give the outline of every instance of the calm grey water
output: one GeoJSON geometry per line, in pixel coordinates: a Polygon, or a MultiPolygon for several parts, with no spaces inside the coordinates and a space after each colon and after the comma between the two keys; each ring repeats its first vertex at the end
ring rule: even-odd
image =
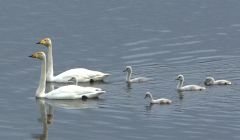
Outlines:
{"type": "MultiPolygon", "coordinates": [[[[0,1],[0,91],[0,139],[14,140],[19,139],[30,140],[34,139],[63,140],[76,140],[83,139],[94,140],[99,139],[112,140],[167,139],[171,140],[184,139],[216,139],[220,140],[233,139],[240,139],[240,92],[240,67],[239,63],[240,55],[240,0],[225,0],[153,0],[149,1],[143,0],[74,0],[70,1],[58,0],[46,1],[33,1],[29,0],[13,1],[8,1],[0,1]],[[34,43],[45,37],[51,37],[53,41],[55,75],[59,73],[74,67],[83,67],[113,74],[104,83],[96,84],[90,86],[100,87],[108,91],[99,100],[81,101],[59,101],[35,100],[35,91],[38,85],[40,73],[40,62],[26,57],[36,51],[47,49],[34,43]],[[180,94],[175,90],[177,82],[173,79],[179,74],[183,74],[187,84],[202,84],[206,76],[213,76],[218,79],[227,79],[232,81],[233,85],[229,86],[213,86],[202,92],[187,92],[180,94]],[[126,65],[132,65],[136,76],[145,76],[154,79],[148,82],[127,86],[124,81],[125,75],[122,71],[126,65]],[[150,106],[144,98],[145,91],[150,91],[156,97],[164,97],[173,100],[172,105],[156,105],[150,106]]],[[[48,90],[60,86],[48,84],[48,90]]]]}

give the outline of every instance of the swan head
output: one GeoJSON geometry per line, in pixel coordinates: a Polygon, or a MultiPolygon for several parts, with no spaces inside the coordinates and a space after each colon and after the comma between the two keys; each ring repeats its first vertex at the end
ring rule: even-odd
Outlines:
{"type": "Polygon", "coordinates": [[[131,72],[132,71],[132,67],[130,66],[126,66],[126,68],[122,71],[125,72],[131,72]]]}
{"type": "Polygon", "coordinates": [[[213,77],[206,77],[205,81],[204,82],[205,85],[208,86],[213,84],[215,80],[213,77]]]}
{"type": "Polygon", "coordinates": [[[45,38],[43,39],[36,43],[36,44],[40,44],[47,47],[51,47],[52,43],[50,38],[45,38]]]}
{"type": "Polygon", "coordinates": [[[40,51],[38,52],[36,52],[29,56],[30,57],[35,58],[41,60],[43,60],[46,56],[44,52],[40,51]]]}
{"type": "Polygon", "coordinates": [[[180,74],[180,75],[177,76],[176,80],[184,81],[182,80],[184,80],[184,76],[180,74]]]}
{"type": "Polygon", "coordinates": [[[146,92],[144,99],[149,98],[151,98],[151,93],[150,92],[146,92]]]}

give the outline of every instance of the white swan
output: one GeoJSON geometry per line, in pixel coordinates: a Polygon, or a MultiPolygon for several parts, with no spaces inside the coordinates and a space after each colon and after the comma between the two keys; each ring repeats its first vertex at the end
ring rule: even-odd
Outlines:
{"type": "Polygon", "coordinates": [[[47,63],[47,80],[48,82],[52,82],[67,83],[70,77],[71,78],[73,76],[77,76],[78,80],[78,82],[88,82],[101,81],[106,77],[110,75],[111,74],[105,73],[104,73],[97,71],[90,70],[83,68],[76,68],[68,70],[56,76],[54,76],[53,65],[52,47],[52,43],[50,38],[45,38],[43,39],[37,43],[45,46],[48,48],[47,63]]]}
{"type": "Polygon", "coordinates": [[[96,98],[100,95],[106,92],[104,91],[99,88],[88,87],[84,87],[73,85],[63,86],[57,89],[51,91],[47,93],[45,93],[46,79],[46,56],[44,52],[37,52],[28,57],[36,58],[42,60],[41,73],[40,81],[39,84],[38,88],[36,92],[36,98],[56,99],[81,99],[96,98]]]}
{"type": "Polygon", "coordinates": [[[152,94],[150,92],[146,92],[146,94],[144,98],[147,99],[145,98],[150,98],[150,103],[153,104],[170,104],[173,102],[171,100],[164,98],[157,99],[153,99],[152,94]]]}
{"type": "Polygon", "coordinates": [[[184,76],[182,75],[178,75],[176,79],[177,80],[179,80],[179,82],[177,86],[177,90],[180,91],[193,91],[204,90],[207,88],[196,85],[189,85],[183,86],[184,80],[184,76]]]}
{"type": "Polygon", "coordinates": [[[216,80],[212,77],[206,77],[205,82],[204,80],[204,84],[207,86],[216,85],[231,85],[231,82],[227,80],[216,80]]]}
{"type": "Polygon", "coordinates": [[[124,72],[127,72],[126,81],[126,82],[131,83],[133,83],[142,82],[150,80],[150,79],[145,77],[141,77],[133,78],[132,80],[131,76],[132,78],[132,67],[130,66],[126,66],[126,69],[122,71],[124,72]]]}

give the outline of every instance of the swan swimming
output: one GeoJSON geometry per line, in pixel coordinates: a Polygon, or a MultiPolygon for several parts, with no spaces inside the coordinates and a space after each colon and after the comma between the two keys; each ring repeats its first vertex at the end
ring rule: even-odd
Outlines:
{"type": "Polygon", "coordinates": [[[89,87],[83,87],[75,85],[69,85],[58,88],[47,93],[45,93],[46,83],[46,56],[44,52],[37,52],[35,53],[34,53],[30,56],[29,57],[35,58],[41,60],[42,60],[41,73],[39,85],[36,91],[36,98],[56,99],[81,99],[96,98],[100,95],[104,93],[105,93],[105,91],[99,88],[89,87]]]}
{"type": "Polygon", "coordinates": [[[205,82],[204,80],[204,84],[207,86],[216,85],[231,85],[231,82],[227,80],[216,80],[212,77],[206,77],[205,82]]]}
{"type": "Polygon", "coordinates": [[[101,81],[105,78],[110,75],[110,74],[97,71],[90,70],[83,68],[76,68],[68,70],[56,76],[54,76],[53,65],[52,47],[52,42],[50,38],[45,38],[43,39],[37,43],[35,44],[40,44],[47,47],[48,48],[47,63],[47,82],[53,82],[64,83],[68,83],[68,80],[73,76],[77,76],[78,80],[78,82],[88,82],[101,81]]]}
{"type": "Polygon", "coordinates": [[[151,93],[150,92],[146,92],[146,94],[144,98],[144,99],[149,98],[150,98],[150,103],[153,104],[170,104],[173,102],[171,100],[164,98],[157,99],[153,99],[153,97],[151,93]]]}
{"type": "Polygon", "coordinates": [[[183,86],[184,80],[184,76],[182,75],[178,75],[176,79],[177,80],[179,80],[179,82],[177,86],[177,90],[180,91],[195,91],[204,90],[207,88],[196,85],[189,85],[183,86]]]}
{"type": "Polygon", "coordinates": [[[126,66],[126,69],[122,71],[124,72],[127,72],[126,81],[128,83],[133,83],[142,82],[150,80],[149,78],[143,77],[139,77],[131,79],[132,75],[132,67],[130,66],[126,66]]]}

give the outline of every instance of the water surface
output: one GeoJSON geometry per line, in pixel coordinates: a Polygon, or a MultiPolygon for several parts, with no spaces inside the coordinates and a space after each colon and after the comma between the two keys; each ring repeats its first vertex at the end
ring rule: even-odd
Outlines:
{"type": "MultiPolygon", "coordinates": [[[[240,55],[240,22],[239,13],[240,1],[234,0],[229,1],[215,0],[210,1],[206,0],[154,0],[150,1],[134,0],[55,1],[38,1],[24,0],[20,1],[1,1],[0,8],[0,65],[1,69],[0,78],[0,112],[0,139],[43,139],[56,140],[103,139],[107,140],[138,139],[222,139],[239,139],[240,123],[239,119],[240,113],[239,107],[240,103],[239,88],[240,80],[239,76],[240,70],[239,63],[240,55]],[[36,100],[34,96],[38,84],[40,73],[40,62],[26,57],[36,51],[47,49],[34,43],[45,37],[51,37],[53,41],[54,67],[56,74],[74,67],[83,67],[113,74],[105,82],[92,85],[85,84],[82,86],[93,86],[102,88],[108,91],[99,100],[83,101],[60,101],[36,100]],[[175,90],[177,83],[174,79],[179,74],[183,74],[187,84],[202,84],[206,76],[213,76],[217,79],[227,79],[232,81],[233,85],[229,86],[213,86],[202,92],[187,92],[180,94],[175,90]],[[136,76],[143,76],[154,79],[148,82],[128,86],[124,81],[126,76],[122,71],[126,65],[132,65],[136,76]],[[151,91],[154,97],[166,97],[174,102],[170,105],[155,105],[151,106],[143,99],[146,91],[151,91]]],[[[48,90],[62,85],[48,85],[48,90]]]]}

